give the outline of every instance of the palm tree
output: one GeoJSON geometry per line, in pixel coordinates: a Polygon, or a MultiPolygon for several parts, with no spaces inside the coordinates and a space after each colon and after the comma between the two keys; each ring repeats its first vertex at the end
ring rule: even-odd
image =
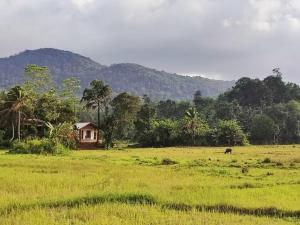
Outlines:
{"type": "Polygon", "coordinates": [[[12,141],[14,138],[14,131],[15,123],[17,123],[18,139],[20,142],[21,138],[21,122],[22,110],[26,107],[26,103],[28,103],[29,96],[27,95],[26,94],[22,87],[18,86],[15,86],[9,90],[5,97],[2,98],[1,103],[1,109],[0,113],[2,123],[3,121],[7,122],[10,121],[12,125],[13,132],[12,141]]]}
{"type": "Polygon", "coordinates": [[[185,114],[186,122],[185,127],[187,130],[187,132],[191,134],[192,142],[193,145],[195,145],[195,139],[199,123],[199,114],[196,109],[195,107],[191,107],[191,108],[187,110],[185,114]]]}
{"type": "Polygon", "coordinates": [[[97,143],[99,142],[100,130],[100,112],[107,104],[112,92],[110,87],[109,86],[104,84],[103,81],[99,80],[93,80],[90,84],[90,88],[86,88],[83,93],[83,98],[82,96],[81,102],[85,102],[85,106],[86,108],[97,109],[97,122],[98,128],[97,143]]]}

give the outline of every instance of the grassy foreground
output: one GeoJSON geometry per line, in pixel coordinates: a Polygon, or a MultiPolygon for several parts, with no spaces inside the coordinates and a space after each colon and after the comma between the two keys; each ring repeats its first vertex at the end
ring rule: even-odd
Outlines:
{"type": "Polygon", "coordinates": [[[175,148],[153,149],[129,149],[114,151],[77,151],[68,156],[57,157],[26,155],[9,155],[4,151],[0,151],[0,224],[27,224],[110,224],[115,225],[122,224],[179,224],[218,224],[222,225],[237,224],[300,224],[300,146],[253,146],[234,148],[233,155],[224,155],[223,148],[175,148]]]}

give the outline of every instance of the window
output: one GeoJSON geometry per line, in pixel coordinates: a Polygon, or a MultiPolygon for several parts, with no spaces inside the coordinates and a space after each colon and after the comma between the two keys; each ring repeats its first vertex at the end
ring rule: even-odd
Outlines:
{"type": "Polygon", "coordinates": [[[97,138],[97,133],[98,132],[94,131],[94,140],[98,139],[97,138]]]}

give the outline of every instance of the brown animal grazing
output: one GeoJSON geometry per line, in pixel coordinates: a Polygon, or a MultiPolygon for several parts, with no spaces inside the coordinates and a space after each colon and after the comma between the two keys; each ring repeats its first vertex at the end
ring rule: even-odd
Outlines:
{"type": "Polygon", "coordinates": [[[232,149],[231,148],[227,148],[224,153],[225,154],[232,154],[232,149]]]}

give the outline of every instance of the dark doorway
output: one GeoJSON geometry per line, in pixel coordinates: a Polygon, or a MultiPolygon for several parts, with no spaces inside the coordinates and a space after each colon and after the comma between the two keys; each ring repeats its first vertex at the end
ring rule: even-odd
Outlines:
{"type": "Polygon", "coordinates": [[[88,130],[86,132],[86,139],[91,139],[91,132],[92,131],[88,130]]]}

